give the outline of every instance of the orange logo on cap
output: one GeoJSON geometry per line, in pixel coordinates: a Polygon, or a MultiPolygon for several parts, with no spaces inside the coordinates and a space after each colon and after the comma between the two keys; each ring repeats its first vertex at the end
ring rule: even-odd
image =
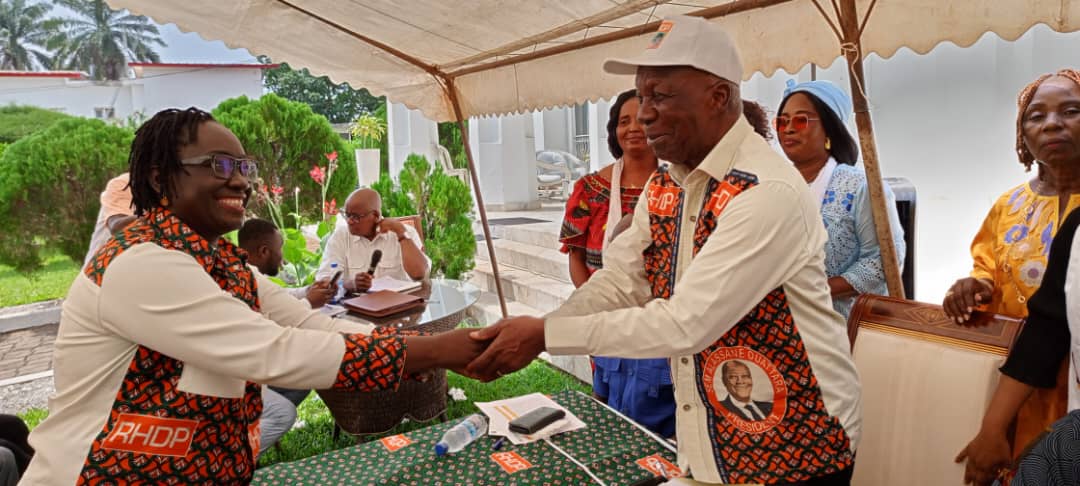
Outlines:
{"type": "Polygon", "coordinates": [[[120,413],[112,430],[102,444],[102,448],[154,455],[159,455],[183,457],[187,455],[198,425],[199,421],[190,419],[172,419],[146,415],[120,413]]]}
{"type": "Polygon", "coordinates": [[[394,452],[413,443],[409,438],[402,434],[392,436],[380,439],[380,443],[390,452],[394,452]]]}
{"type": "Polygon", "coordinates": [[[495,461],[506,473],[510,474],[530,468],[534,466],[521,456],[515,452],[509,451],[511,452],[505,452],[495,453],[491,455],[491,459],[495,461]]]}
{"type": "Polygon", "coordinates": [[[660,25],[656,33],[647,47],[647,49],[654,49],[658,48],[665,37],[670,31],[674,25],[672,21],[665,20],[660,25]]]}

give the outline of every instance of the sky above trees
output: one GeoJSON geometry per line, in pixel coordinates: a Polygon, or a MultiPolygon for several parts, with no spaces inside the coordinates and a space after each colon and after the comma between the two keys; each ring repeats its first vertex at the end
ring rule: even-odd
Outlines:
{"type": "MultiPolygon", "coordinates": [[[[256,56],[245,49],[230,49],[221,41],[206,40],[195,33],[184,33],[174,24],[163,24],[151,19],[158,27],[163,40],[168,46],[156,48],[164,63],[257,63],[256,56]]],[[[57,16],[69,17],[73,15],[70,11],[47,0],[40,3],[49,3],[53,5],[53,14],[57,16]]]]}

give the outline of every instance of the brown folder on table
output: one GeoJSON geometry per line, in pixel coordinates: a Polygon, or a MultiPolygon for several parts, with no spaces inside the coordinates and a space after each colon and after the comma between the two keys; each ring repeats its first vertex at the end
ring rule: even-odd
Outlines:
{"type": "Polygon", "coordinates": [[[344,301],[342,305],[350,311],[373,317],[382,317],[420,307],[425,304],[424,298],[416,295],[406,294],[388,290],[362,294],[344,301]]]}

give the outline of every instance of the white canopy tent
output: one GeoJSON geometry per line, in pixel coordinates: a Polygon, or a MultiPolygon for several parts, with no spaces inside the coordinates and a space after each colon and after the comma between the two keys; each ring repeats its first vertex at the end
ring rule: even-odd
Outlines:
{"type": "MultiPolygon", "coordinates": [[[[641,50],[664,16],[679,14],[702,16],[724,26],[741,49],[746,77],[758,71],[769,75],[780,68],[792,73],[808,63],[828,65],[838,56],[846,56],[851,73],[851,89],[884,261],[897,261],[885,212],[871,120],[863,87],[862,59],[871,52],[887,59],[903,46],[924,54],[943,41],[968,47],[987,31],[1013,41],[1038,22],[1060,32],[1080,31],[1080,0],[752,0],[564,0],[558,1],[490,0],[445,1],[244,0],[225,2],[218,0],[108,0],[109,4],[192,32],[330,77],[334,82],[347,82],[420,111],[433,120],[461,122],[469,117],[523,112],[608,97],[630,86],[630,79],[604,74],[600,68],[605,58],[632,55],[641,50]]],[[[470,151],[466,149],[503,313],[506,309],[480,190],[470,151]]],[[[902,295],[898,266],[885,265],[891,295],[902,295]]]]}

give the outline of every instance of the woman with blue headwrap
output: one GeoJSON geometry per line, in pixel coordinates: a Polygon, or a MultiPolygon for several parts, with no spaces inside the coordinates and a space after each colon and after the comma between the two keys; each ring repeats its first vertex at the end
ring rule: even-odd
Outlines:
{"type": "MultiPolygon", "coordinates": [[[[863,293],[886,294],[887,290],[883,265],[872,216],[870,196],[864,171],[854,166],[858,160],[858,147],[844,125],[852,109],[852,103],[847,94],[830,82],[821,80],[796,84],[789,80],[774,124],[781,147],[810,186],[811,192],[820,203],[823,220],[828,233],[825,259],[826,271],[835,309],[847,318],[856,295],[863,293]]],[[[894,264],[902,266],[905,252],[903,233],[896,210],[894,196],[889,187],[885,186],[886,207],[899,261],[894,264]]]]}

